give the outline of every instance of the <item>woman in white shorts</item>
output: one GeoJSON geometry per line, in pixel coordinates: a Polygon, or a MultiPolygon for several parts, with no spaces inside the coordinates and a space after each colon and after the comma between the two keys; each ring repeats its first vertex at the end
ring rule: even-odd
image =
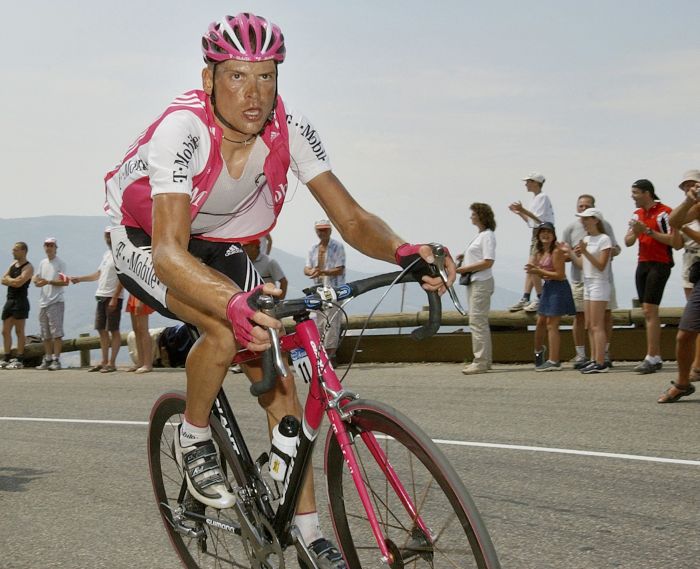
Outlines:
{"type": "Polygon", "coordinates": [[[610,271],[610,264],[612,256],[612,242],[610,237],[604,233],[602,212],[595,208],[590,208],[578,214],[588,234],[574,249],[576,255],[572,256],[572,260],[583,269],[584,281],[584,308],[586,327],[588,331],[592,354],[591,363],[582,369],[581,373],[588,374],[606,372],[608,368],[605,362],[605,348],[607,340],[607,335],[605,323],[605,312],[611,296],[610,271]]]}

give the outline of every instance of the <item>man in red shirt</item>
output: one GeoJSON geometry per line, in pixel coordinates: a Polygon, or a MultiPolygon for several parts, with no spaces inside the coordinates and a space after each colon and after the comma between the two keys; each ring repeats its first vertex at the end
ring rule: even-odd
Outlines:
{"type": "Polygon", "coordinates": [[[656,195],[653,184],[649,180],[641,179],[632,184],[631,196],[637,206],[625,237],[625,243],[628,248],[639,240],[638,264],[635,278],[638,297],[644,312],[647,342],[647,353],[645,359],[633,369],[640,374],[654,373],[662,368],[662,360],[660,354],[660,331],[659,308],[666,283],[669,277],[673,263],[672,248],[679,248],[682,244],[677,233],[673,232],[668,221],[671,208],[661,203],[656,195]]]}

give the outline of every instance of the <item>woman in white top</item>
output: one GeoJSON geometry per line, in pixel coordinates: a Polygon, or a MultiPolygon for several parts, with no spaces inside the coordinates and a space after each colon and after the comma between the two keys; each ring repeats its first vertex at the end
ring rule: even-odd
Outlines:
{"type": "Polygon", "coordinates": [[[492,268],[495,258],[496,241],[494,232],[496,225],[493,211],[489,205],[482,203],[474,203],[470,205],[471,213],[471,222],[478,228],[478,234],[468,245],[462,257],[461,266],[457,268],[461,282],[468,279],[467,290],[467,297],[469,308],[469,326],[471,331],[472,345],[474,358],[472,363],[463,368],[462,372],[468,375],[486,372],[492,365],[492,345],[488,318],[490,309],[491,297],[494,291],[494,283],[492,268]]]}
{"type": "Polygon", "coordinates": [[[607,334],[605,324],[605,313],[611,295],[610,274],[610,264],[612,256],[612,240],[604,233],[602,212],[595,208],[589,208],[577,214],[588,234],[574,249],[574,255],[570,255],[572,262],[583,269],[584,283],[584,309],[586,325],[588,331],[592,354],[591,364],[581,369],[581,373],[588,374],[606,372],[608,368],[605,362],[605,347],[607,340],[607,334]]]}

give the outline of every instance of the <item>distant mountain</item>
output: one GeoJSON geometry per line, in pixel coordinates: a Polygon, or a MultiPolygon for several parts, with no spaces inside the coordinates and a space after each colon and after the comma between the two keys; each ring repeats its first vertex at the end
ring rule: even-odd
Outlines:
{"type": "MultiPolygon", "coordinates": [[[[3,274],[12,261],[11,250],[16,241],[25,241],[29,248],[28,258],[36,268],[44,256],[43,241],[48,236],[56,237],[58,244],[58,256],[66,262],[68,274],[72,276],[89,274],[95,271],[106,248],[103,238],[106,221],[104,217],[72,216],[46,216],[32,218],[0,219],[0,269],[3,274]]],[[[67,287],[65,293],[66,308],[65,319],[65,331],[67,339],[76,337],[81,333],[94,333],[93,326],[95,305],[94,298],[96,283],[82,283],[67,287]]],[[[305,259],[288,253],[275,246],[271,255],[279,262],[289,281],[288,298],[302,296],[302,290],[311,283],[303,274],[305,259]]],[[[391,290],[377,311],[383,313],[404,311],[413,313],[426,304],[426,296],[417,285],[406,285],[405,298],[401,299],[402,287],[398,286],[391,290]]],[[[350,314],[367,314],[372,310],[384,291],[372,292],[350,302],[345,309],[350,314]]],[[[38,288],[31,286],[30,291],[30,301],[32,308],[27,325],[27,334],[38,334],[38,288]]],[[[494,308],[503,308],[517,297],[517,293],[496,287],[492,304],[494,308]]],[[[152,315],[150,323],[151,327],[172,325],[172,321],[158,315],[152,315]]],[[[347,280],[357,280],[371,275],[352,268],[347,271],[347,280]]],[[[446,296],[443,301],[446,310],[454,310],[450,301],[446,296]]],[[[464,287],[456,286],[460,300],[464,300],[464,287]]],[[[130,323],[127,317],[123,321],[122,330],[129,330],[130,323]]],[[[4,304],[5,291],[1,291],[1,299],[4,304]]]]}

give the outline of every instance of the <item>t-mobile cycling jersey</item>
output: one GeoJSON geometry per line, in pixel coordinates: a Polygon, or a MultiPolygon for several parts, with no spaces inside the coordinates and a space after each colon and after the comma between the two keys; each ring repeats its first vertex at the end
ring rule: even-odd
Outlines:
{"type": "Polygon", "coordinates": [[[280,98],[276,108],[277,116],[286,116],[286,123],[273,121],[257,139],[241,176],[235,179],[228,174],[221,155],[222,129],[215,123],[208,95],[195,89],[178,97],[155,122],[142,133],[118,166],[105,177],[106,197],[105,210],[114,224],[140,228],[152,234],[152,196],[164,193],[181,193],[189,195],[191,207],[191,234],[204,239],[234,242],[244,242],[270,233],[281,210],[287,192],[286,171],[288,166],[304,185],[321,173],[330,170],[330,162],[317,132],[302,114],[286,111],[280,98]]]}

